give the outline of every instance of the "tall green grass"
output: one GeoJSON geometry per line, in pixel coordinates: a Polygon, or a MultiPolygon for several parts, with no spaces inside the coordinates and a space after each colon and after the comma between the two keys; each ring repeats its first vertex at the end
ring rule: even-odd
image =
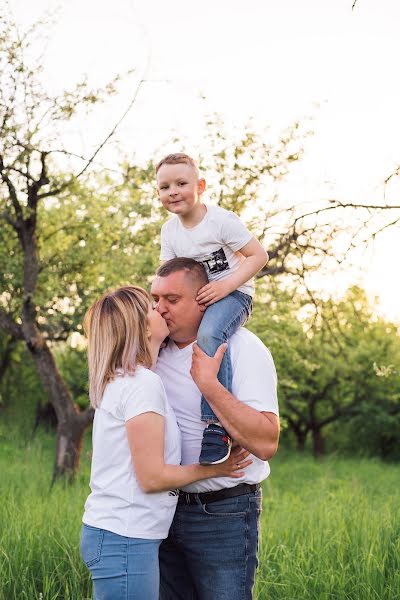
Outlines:
{"type": "MultiPolygon", "coordinates": [[[[261,529],[260,562],[255,596],[258,600],[277,599],[293,600],[308,599],[391,600],[400,599],[400,480],[398,467],[371,460],[350,460],[330,458],[321,463],[315,463],[311,458],[294,455],[285,456],[283,452],[272,461],[272,474],[264,489],[264,506],[261,529]]],[[[81,471],[74,486],[57,485],[50,491],[54,441],[51,435],[41,432],[33,439],[26,440],[26,433],[4,428],[0,430],[0,600],[82,600],[91,598],[91,586],[88,574],[79,557],[79,536],[83,506],[88,490],[90,456],[87,450],[83,451],[81,471]]]]}
{"type": "Polygon", "coordinates": [[[265,487],[259,572],[256,598],[293,600],[304,599],[392,600],[400,598],[400,472],[398,467],[371,460],[348,460],[331,458],[317,464],[310,458],[292,456],[273,461],[271,477],[265,487]]]}

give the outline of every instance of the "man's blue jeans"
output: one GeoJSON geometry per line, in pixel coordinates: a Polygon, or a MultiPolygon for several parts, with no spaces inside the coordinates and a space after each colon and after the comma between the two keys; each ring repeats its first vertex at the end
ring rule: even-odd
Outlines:
{"type": "Polygon", "coordinates": [[[131,538],[118,535],[109,531],[93,527],[83,524],[80,545],[82,558],[91,573],[94,589],[94,600],[159,600],[159,548],[161,540],[131,538]]]}
{"type": "Polygon", "coordinates": [[[168,538],[160,544],[160,600],[251,600],[256,570],[258,563],[257,555],[262,494],[261,490],[203,505],[178,505],[168,538]]]}
{"type": "MultiPolygon", "coordinates": [[[[201,322],[197,337],[197,342],[200,348],[209,356],[213,356],[220,345],[228,340],[235,331],[246,322],[251,313],[252,307],[252,297],[237,290],[208,307],[205,312],[201,322]]],[[[232,392],[232,370],[230,353],[228,345],[221,363],[218,375],[218,380],[228,391],[232,392]]],[[[201,420],[213,423],[217,422],[218,420],[204,396],[202,396],[201,403],[201,420]]]]}

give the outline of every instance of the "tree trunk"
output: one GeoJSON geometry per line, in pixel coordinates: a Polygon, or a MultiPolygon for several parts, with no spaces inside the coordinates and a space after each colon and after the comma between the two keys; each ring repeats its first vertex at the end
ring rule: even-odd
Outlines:
{"type": "Polygon", "coordinates": [[[0,367],[0,383],[1,383],[6,373],[9,366],[10,366],[12,357],[12,353],[17,344],[18,340],[14,338],[10,337],[6,342],[4,350],[1,358],[0,367]]]}
{"type": "Polygon", "coordinates": [[[314,428],[313,430],[312,428],[313,450],[314,458],[321,459],[325,452],[325,441],[322,435],[321,429],[319,428],[314,428]]]}
{"type": "Polygon", "coordinates": [[[293,430],[295,434],[297,443],[297,450],[302,453],[305,451],[305,447],[307,435],[307,431],[297,430],[293,430]]]}
{"type": "Polygon", "coordinates": [[[74,478],[79,466],[80,456],[84,432],[89,422],[85,417],[85,412],[83,413],[74,415],[62,423],[59,423],[57,429],[56,451],[55,462],[53,472],[53,483],[61,477],[66,479],[71,482],[74,478]]]}
{"type": "Polygon", "coordinates": [[[53,482],[60,477],[64,477],[71,482],[79,466],[80,453],[84,431],[93,419],[93,409],[89,408],[81,413],[74,403],[68,389],[59,372],[53,356],[41,335],[38,331],[35,340],[27,344],[32,356],[42,383],[50,401],[54,408],[57,416],[57,426],[56,453],[53,474],[53,482]]]}

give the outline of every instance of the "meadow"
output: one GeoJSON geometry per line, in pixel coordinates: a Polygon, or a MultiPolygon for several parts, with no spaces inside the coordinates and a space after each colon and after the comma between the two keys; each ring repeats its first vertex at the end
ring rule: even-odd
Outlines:
{"type": "MultiPolygon", "coordinates": [[[[282,450],[271,462],[272,474],[264,488],[259,568],[255,597],[259,600],[343,599],[350,600],[400,600],[400,472],[398,467],[375,460],[328,457],[321,463],[306,455],[302,456],[282,450]]],[[[88,492],[90,453],[90,438],[86,440],[80,473],[72,486],[57,484],[50,490],[54,440],[52,435],[41,431],[33,437],[23,429],[9,428],[3,423],[0,427],[0,600],[82,600],[91,598],[91,587],[88,574],[79,557],[79,534],[83,505],[88,492]]]]}

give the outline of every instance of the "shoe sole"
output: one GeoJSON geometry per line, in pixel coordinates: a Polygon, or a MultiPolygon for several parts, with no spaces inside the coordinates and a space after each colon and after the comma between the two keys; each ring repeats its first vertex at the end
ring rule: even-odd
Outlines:
{"type": "Polygon", "coordinates": [[[211,465],[220,464],[224,462],[229,458],[231,451],[231,445],[227,454],[227,455],[221,459],[217,461],[209,462],[200,462],[199,464],[204,466],[211,465]]]}

